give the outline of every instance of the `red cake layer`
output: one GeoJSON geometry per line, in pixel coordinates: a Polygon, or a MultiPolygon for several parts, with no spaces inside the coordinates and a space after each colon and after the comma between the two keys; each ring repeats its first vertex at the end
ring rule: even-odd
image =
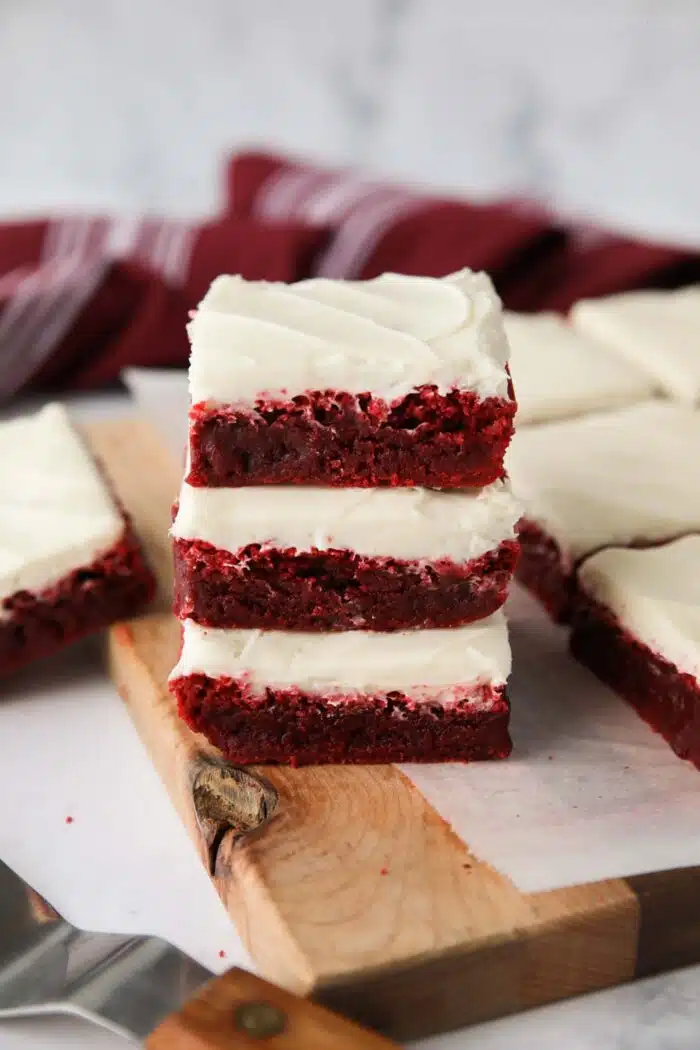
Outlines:
{"type": "Polygon", "coordinates": [[[502,398],[480,399],[474,392],[457,390],[441,395],[434,386],[426,386],[391,404],[368,393],[360,395],[334,391],[311,392],[288,400],[259,400],[251,409],[198,403],[190,411],[190,442],[191,464],[188,482],[195,486],[238,486],[272,484],[292,484],[370,487],[385,485],[455,488],[484,486],[503,476],[503,458],[512,435],[516,401],[502,398]]]}
{"type": "Polygon", "coordinates": [[[296,766],[314,764],[455,761],[463,762],[507,757],[512,749],[508,729],[510,707],[504,687],[465,687],[463,700],[447,707],[414,702],[402,692],[362,697],[324,697],[291,688],[266,690],[256,694],[245,683],[225,677],[214,679],[198,674],[174,679],[170,684],[182,716],[194,730],[203,734],[234,764],[281,763],[296,766]],[[473,704],[478,698],[484,709],[474,710],[473,704]]]}
{"type": "Polygon", "coordinates": [[[568,622],[575,590],[575,576],[573,567],[569,567],[556,541],[531,520],[523,518],[518,525],[517,530],[520,546],[520,554],[516,571],[516,579],[541,602],[555,621],[563,623],[568,622]]]}
{"type": "Polygon", "coordinates": [[[155,580],[144,559],[139,543],[130,527],[126,526],[122,538],[113,548],[90,564],[72,572],[51,586],[38,592],[19,591],[2,601],[0,616],[0,678],[22,666],[47,655],[88,634],[99,630],[114,622],[137,614],[152,597],[155,591],[155,580]]]}
{"type": "MultiPolygon", "coordinates": [[[[521,546],[514,577],[543,605],[554,620],[559,623],[569,623],[580,597],[577,579],[577,569],[583,558],[572,565],[563,554],[556,540],[531,520],[522,517],[516,529],[521,546]]],[[[628,547],[641,549],[654,547],[679,537],[668,537],[658,541],[644,540],[629,543],[628,547]]],[[[585,557],[596,553],[592,549],[585,557]]]]}
{"type": "Polygon", "coordinates": [[[461,626],[489,616],[504,604],[518,557],[517,541],[505,541],[495,549],[462,565],[446,559],[431,563],[363,556],[347,550],[301,551],[250,545],[233,554],[203,542],[180,539],[174,542],[175,590],[175,612],[180,620],[190,618],[205,626],[291,630],[347,631],[356,629],[386,631],[412,628],[461,626]]]}
{"type": "Polygon", "coordinates": [[[573,617],[574,628],[571,639],[571,651],[576,658],[636,709],[642,718],[667,741],[678,756],[691,762],[700,769],[700,685],[696,679],[665,660],[635,638],[608,609],[587,596],[579,595],[573,617]]]}

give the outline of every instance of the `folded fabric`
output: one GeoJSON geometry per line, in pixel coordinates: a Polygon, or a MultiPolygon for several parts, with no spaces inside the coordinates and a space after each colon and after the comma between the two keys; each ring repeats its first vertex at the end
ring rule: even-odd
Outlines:
{"type": "Polygon", "coordinates": [[[228,214],[208,222],[136,218],[77,217],[0,224],[0,401],[26,390],[88,388],[112,382],[128,366],[184,367],[189,355],[185,327],[187,315],[219,273],[238,273],[249,279],[292,281],[311,276],[366,279],[387,271],[413,275],[442,276],[466,267],[489,272],[506,306],[517,311],[566,310],[578,299],[649,287],[670,288],[700,281],[700,255],[668,246],[647,244],[585,228],[570,228],[543,209],[516,200],[479,204],[421,193],[415,189],[369,179],[353,172],[327,169],[263,153],[248,152],[233,156],[227,169],[228,214]]]}
{"type": "Polygon", "coordinates": [[[676,287],[700,280],[700,255],[670,246],[652,244],[609,234],[589,226],[568,228],[545,210],[516,200],[478,205],[458,200],[441,198],[409,188],[370,180],[350,170],[332,170],[269,154],[250,152],[234,156],[228,168],[229,208],[237,215],[252,216],[265,221],[300,221],[322,223],[333,230],[329,243],[318,259],[315,273],[321,277],[366,278],[388,271],[417,275],[442,276],[465,267],[488,270],[507,307],[514,310],[566,310],[579,299],[646,287],[676,287]]]}
{"type": "Polygon", "coordinates": [[[201,298],[214,277],[223,272],[239,273],[248,278],[293,281],[310,275],[314,258],[328,238],[323,228],[293,223],[263,223],[251,218],[229,216],[199,225],[176,220],[119,220],[78,217],[0,225],[0,401],[27,389],[96,387],[115,380],[126,366],[185,366],[189,351],[185,328],[188,312],[201,298]]]}

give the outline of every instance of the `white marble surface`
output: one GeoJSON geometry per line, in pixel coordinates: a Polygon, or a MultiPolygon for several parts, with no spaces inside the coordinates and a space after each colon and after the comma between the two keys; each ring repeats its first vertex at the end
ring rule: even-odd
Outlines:
{"type": "MultiPolygon", "coordinates": [[[[101,670],[95,647],[89,642],[0,686],[0,854],[74,922],[95,929],[160,934],[216,970],[232,964],[252,965],[198,862],[118,696],[101,670]]],[[[700,967],[417,1043],[417,1050],[673,1050],[697,1050],[700,1045],[700,967]]],[[[0,1023],[0,1050],[118,1050],[123,1041],[78,1022],[52,1020],[0,1023]]],[[[76,398],[69,403],[77,418],[92,419],[129,411],[127,399],[114,394],[76,398]]]]}
{"type": "Polygon", "coordinates": [[[568,211],[594,214],[614,223],[700,243],[700,137],[694,131],[700,87],[700,4],[691,0],[507,0],[293,0],[142,0],[138,5],[122,0],[5,0],[0,6],[0,129],[4,138],[0,171],[0,212],[55,207],[165,210],[190,214],[213,208],[218,198],[217,163],[232,147],[261,142],[481,194],[517,190],[555,201],[568,211]]]}

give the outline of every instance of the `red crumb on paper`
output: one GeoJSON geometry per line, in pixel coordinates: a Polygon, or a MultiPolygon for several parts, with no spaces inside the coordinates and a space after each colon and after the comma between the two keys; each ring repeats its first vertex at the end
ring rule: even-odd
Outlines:
{"type": "Polygon", "coordinates": [[[389,870],[387,867],[383,867],[380,871],[380,875],[385,876],[389,874],[389,870]]]}
{"type": "Polygon", "coordinates": [[[66,824],[71,824],[75,821],[73,817],[69,815],[70,816],[66,816],[65,821],[66,824]]]}
{"type": "Polygon", "coordinates": [[[226,953],[224,950],[220,950],[218,954],[220,956],[218,957],[222,959],[226,958],[226,953]]]}

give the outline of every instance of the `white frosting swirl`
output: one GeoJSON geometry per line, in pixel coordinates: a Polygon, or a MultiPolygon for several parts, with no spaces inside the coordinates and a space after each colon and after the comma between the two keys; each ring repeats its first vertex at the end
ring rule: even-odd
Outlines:
{"type": "Polygon", "coordinates": [[[698,404],[700,398],[700,285],[674,291],[641,291],[579,302],[572,310],[571,321],[578,330],[599,340],[620,356],[643,370],[662,392],[686,404],[698,404]]]}
{"type": "Polygon", "coordinates": [[[552,313],[525,315],[506,313],[504,317],[505,328],[511,348],[510,366],[518,404],[517,425],[540,422],[611,409],[653,397],[654,384],[641,369],[623,359],[594,339],[573,329],[565,320],[552,313]]]}
{"type": "Polygon", "coordinates": [[[670,539],[691,531],[700,531],[700,412],[668,402],[649,401],[614,412],[595,414],[568,421],[518,428],[505,458],[515,494],[524,501],[524,516],[535,521],[557,541],[565,555],[575,560],[604,546],[670,539]]]}
{"type": "Polygon", "coordinates": [[[368,556],[434,560],[445,557],[460,562],[474,559],[497,547],[502,541],[514,538],[521,507],[512,495],[508,482],[498,481],[480,490],[440,491],[417,488],[335,489],[315,487],[269,486],[239,488],[201,488],[182,485],[178,511],[170,534],[176,538],[201,540],[230,553],[249,545],[255,543],[280,548],[295,548],[300,551],[342,549],[368,556]]]}
{"type": "Polygon", "coordinates": [[[313,390],[334,390],[355,393],[371,392],[390,402],[425,384],[435,384],[442,393],[454,388],[472,389],[481,396],[507,396],[508,378],[505,369],[508,353],[499,299],[487,275],[465,270],[442,279],[387,274],[364,283],[315,279],[292,284],[249,282],[237,276],[222,276],[215,280],[188,327],[192,348],[189,383],[192,402],[211,401],[248,406],[260,397],[291,397],[313,390]]]}

